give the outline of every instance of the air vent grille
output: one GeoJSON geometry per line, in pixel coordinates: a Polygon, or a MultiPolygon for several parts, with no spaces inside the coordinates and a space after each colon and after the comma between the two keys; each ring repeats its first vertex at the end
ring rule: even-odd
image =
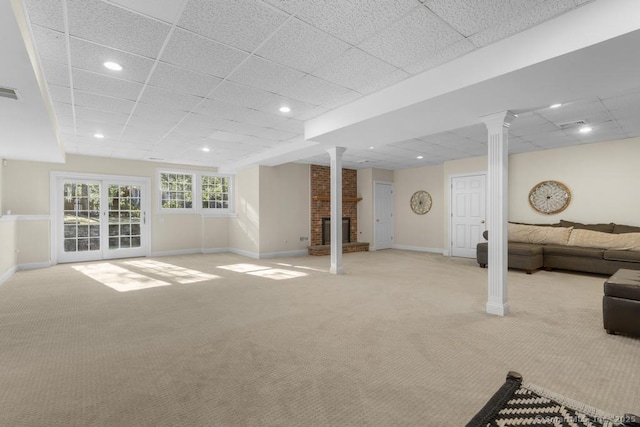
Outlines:
{"type": "Polygon", "coordinates": [[[0,86],[0,98],[6,98],[16,100],[18,99],[18,95],[17,90],[0,86]]]}
{"type": "Polygon", "coordinates": [[[587,124],[584,120],[577,120],[575,121],[566,122],[560,123],[556,123],[556,124],[559,128],[563,130],[568,129],[584,126],[587,124]]]}

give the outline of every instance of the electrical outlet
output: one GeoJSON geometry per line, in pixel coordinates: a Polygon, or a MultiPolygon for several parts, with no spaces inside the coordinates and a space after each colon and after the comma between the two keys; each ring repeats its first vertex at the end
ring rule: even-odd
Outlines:
{"type": "Polygon", "coordinates": [[[301,242],[308,241],[309,239],[309,237],[307,237],[301,236],[300,239],[301,242]]]}

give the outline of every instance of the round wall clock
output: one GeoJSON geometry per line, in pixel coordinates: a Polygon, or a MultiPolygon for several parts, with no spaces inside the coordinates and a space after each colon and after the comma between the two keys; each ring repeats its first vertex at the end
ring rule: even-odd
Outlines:
{"type": "Polygon", "coordinates": [[[561,212],[567,208],[571,200],[571,192],[565,185],[557,181],[543,181],[534,186],[529,193],[529,202],[532,208],[539,212],[546,214],[555,214],[561,212]]]}
{"type": "Polygon", "coordinates": [[[415,192],[411,197],[410,201],[410,205],[413,212],[417,214],[422,215],[426,214],[431,209],[432,205],[432,199],[429,193],[425,191],[421,190],[415,192]]]}

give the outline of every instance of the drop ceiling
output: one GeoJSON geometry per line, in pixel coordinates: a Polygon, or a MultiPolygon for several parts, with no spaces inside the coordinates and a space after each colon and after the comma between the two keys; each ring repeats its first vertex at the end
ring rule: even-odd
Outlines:
{"type": "MultiPolygon", "coordinates": [[[[482,55],[484,50],[527,30],[606,0],[476,0],[366,0],[329,2],[317,0],[28,0],[11,2],[25,13],[23,38],[34,43],[32,63],[46,81],[42,106],[53,106],[55,125],[48,124],[51,135],[32,138],[31,145],[62,143],[65,153],[188,164],[231,170],[254,164],[276,164],[283,161],[328,163],[322,139],[305,141],[305,122],[322,120],[394,87],[468,55],[482,55]],[[102,66],[106,60],[122,64],[123,71],[111,71],[102,66]],[[291,111],[283,114],[278,108],[286,105],[291,111]]],[[[519,152],[637,136],[640,132],[636,118],[640,108],[640,84],[635,87],[560,100],[566,104],[554,111],[542,104],[522,112],[511,129],[510,151],[519,152]],[[558,122],[585,120],[595,129],[589,136],[577,135],[574,129],[560,129],[558,122]]],[[[351,146],[346,140],[345,167],[403,169],[486,153],[486,132],[483,125],[475,124],[408,137],[402,132],[390,132],[370,145],[364,136],[351,146]]],[[[3,142],[0,156],[7,158],[30,158],[15,144],[3,142]]],[[[0,87],[10,67],[4,60],[0,70],[0,87]]],[[[0,113],[14,107],[0,99],[0,113]]]]}

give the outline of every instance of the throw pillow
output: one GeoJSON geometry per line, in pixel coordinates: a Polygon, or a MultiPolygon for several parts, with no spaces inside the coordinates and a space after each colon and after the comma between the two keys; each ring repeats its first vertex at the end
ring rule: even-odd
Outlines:
{"type": "Polygon", "coordinates": [[[640,251],[640,233],[630,233],[618,234],[606,233],[582,229],[574,229],[571,233],[569,240],[569,245],[573,246],[597,248],[616,250],[627,250],[640,251]]]}
{"type": "Polygon", "coordinates": [[[550,244],[567,245],[572,228],[559,227],[539,226],[508,223],[508,241],[515,242],[541,244],[550,244]]]}

